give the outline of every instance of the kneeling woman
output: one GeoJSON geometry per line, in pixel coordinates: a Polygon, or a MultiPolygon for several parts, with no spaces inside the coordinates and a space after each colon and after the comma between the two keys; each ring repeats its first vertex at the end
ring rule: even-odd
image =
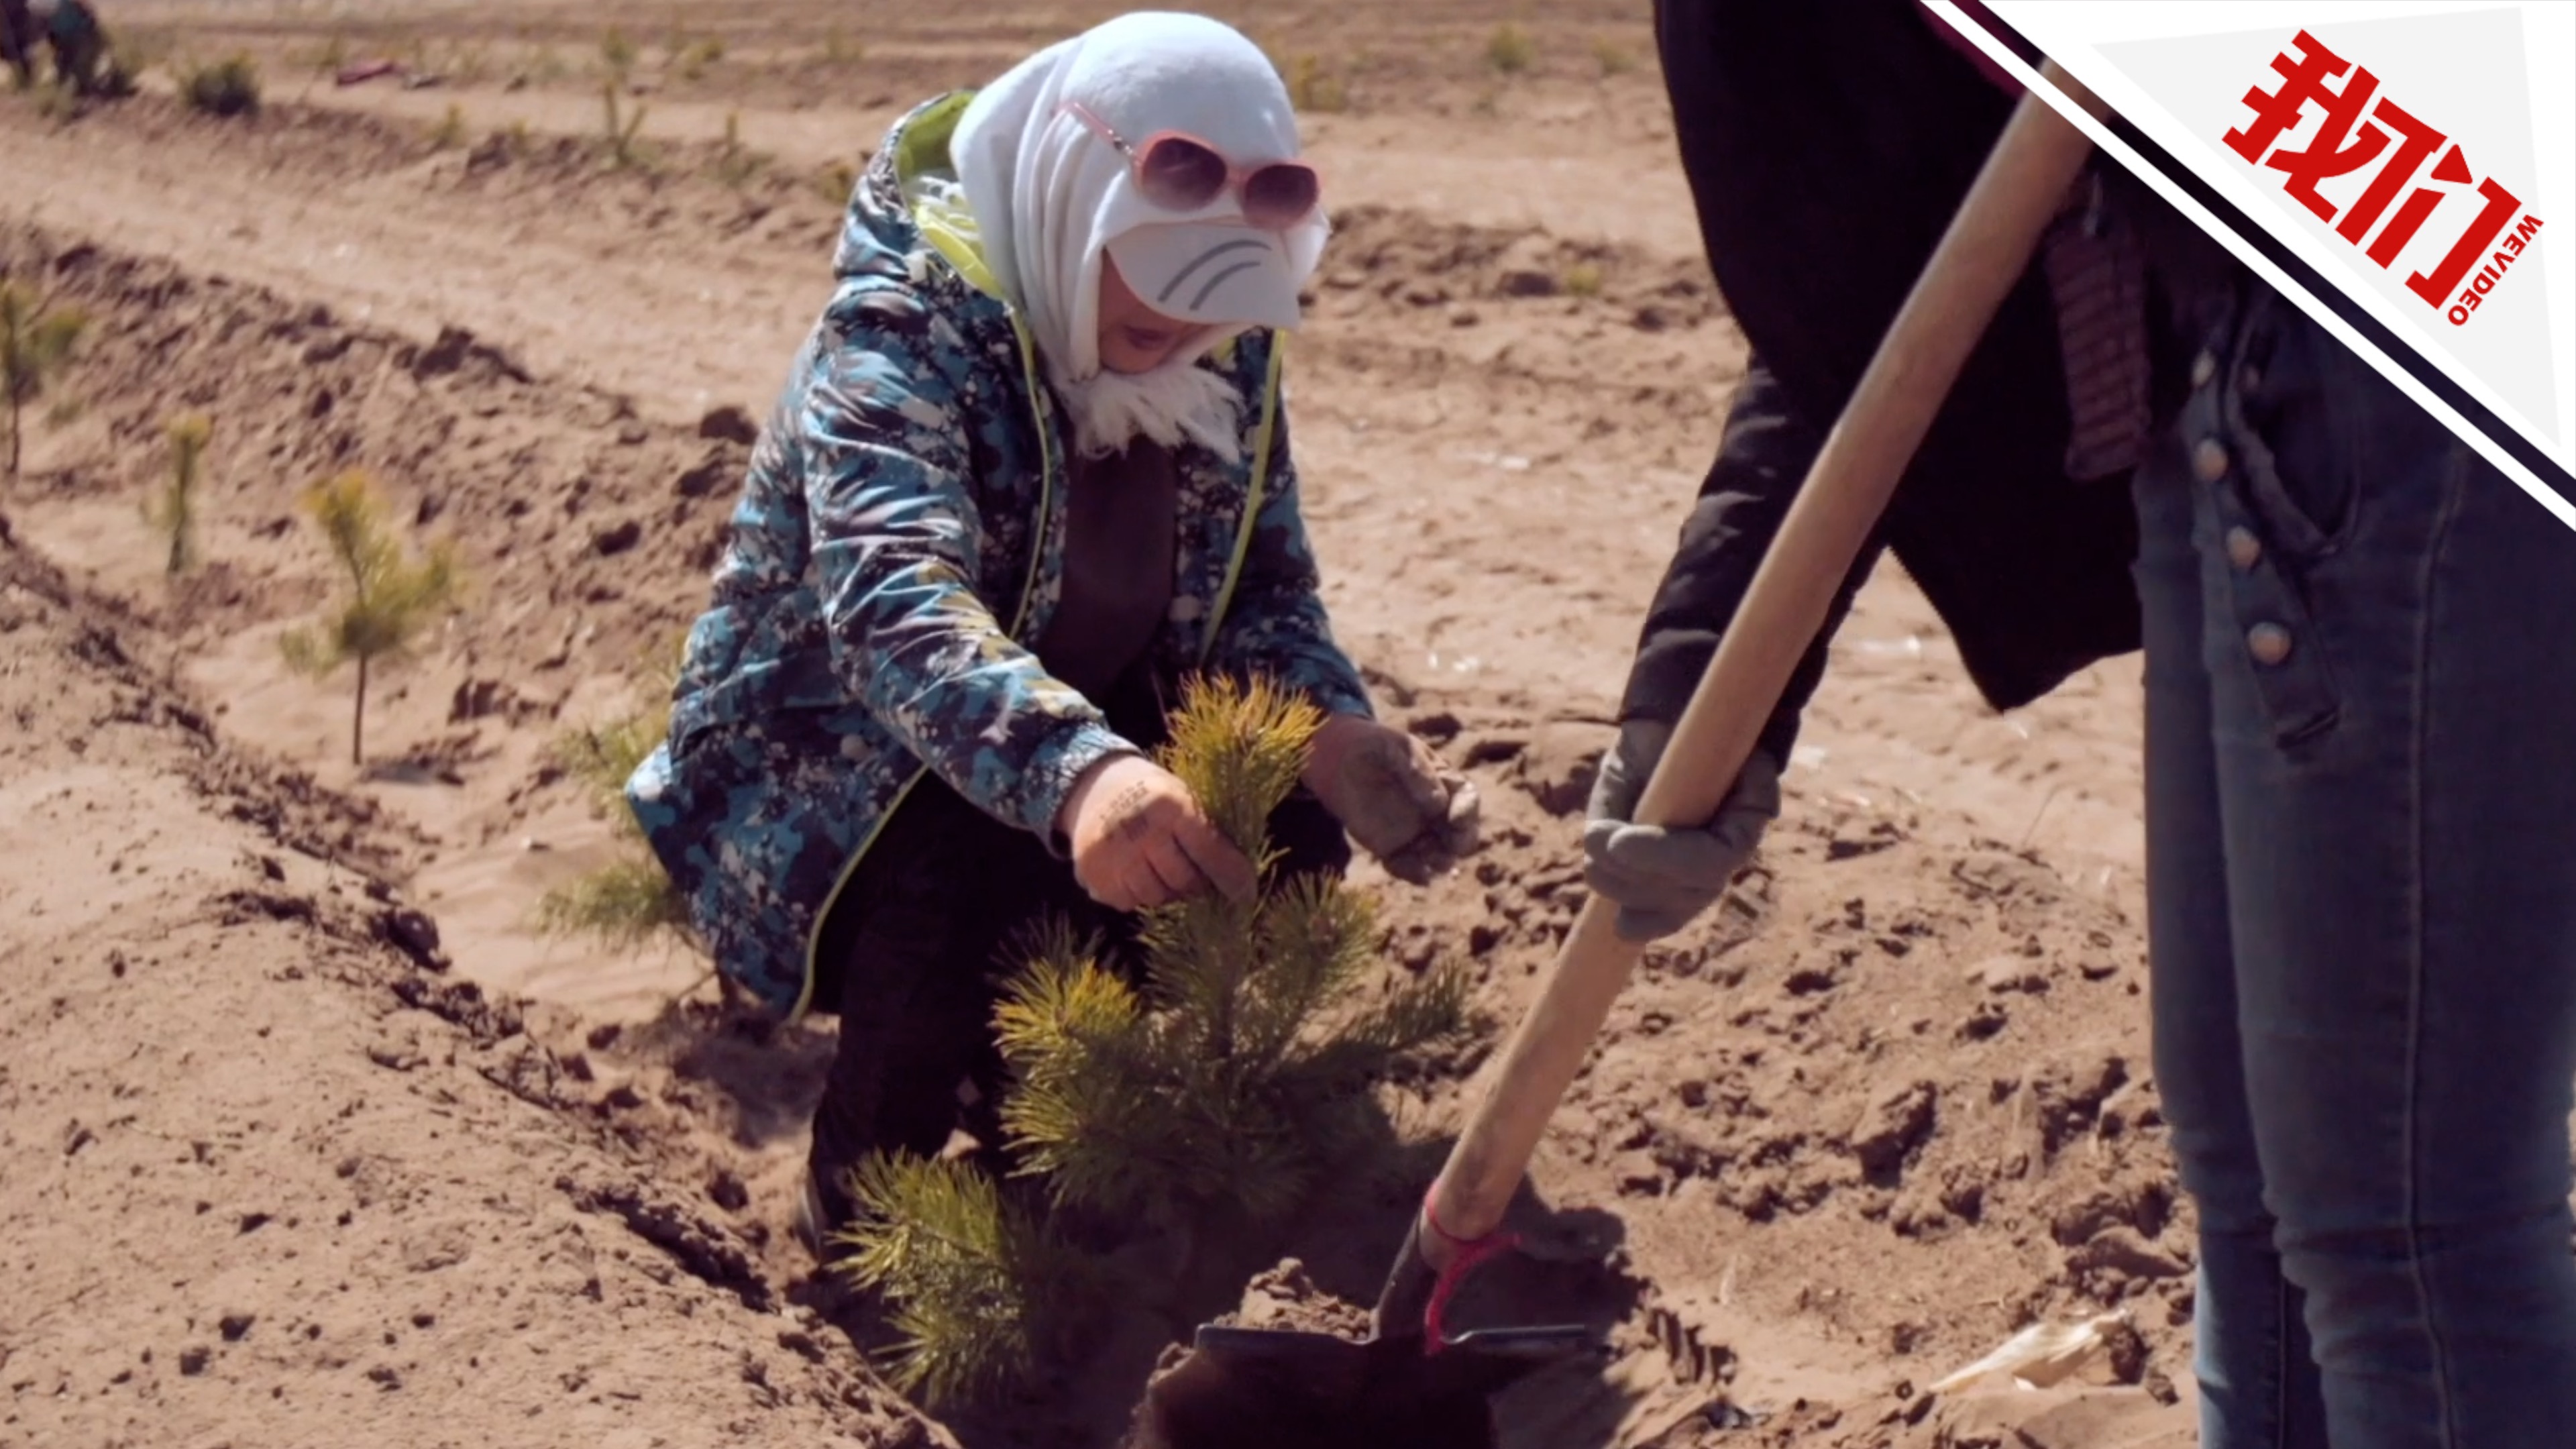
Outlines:
{"type": "Polygon", "coordinates": [[[815,1126],[804,1218],[811,1237],[847,1220],[841,1174],[872,1148],[939,1152],[958,1126],[963,1081],[989,1104],[1000,1081],[989,1025],[996,953],[1049,913],[1132,942],[1130,913],[1204,889],[1249,892],[1254,866],[1215,832],[1183,784],[1149,760],[1181,678],[1193,672],[1266,676],[1307,695],[1327,714],[1301,790],[1272,823],[1289,870],[1340,871],[1354,839],[1404,878],[1427,878],[1473,838],[1473,794],[1410,736],[1374,722],[1359,674],[1331,637],[1303,527],[1281,398],[1279,330],[1291,327],[1328,231],[1283,85],[1257,48],[1216,21],[1136,13],[1047,49],[981,92],[936,98],[899,122],[856,187],[836,257],[837,286],[757,447],[709,608],[692,629],[667,743],[637,771],[629,798],[724,974],[784,1013],[837,1012],[841,1037],[815,1126]]]}

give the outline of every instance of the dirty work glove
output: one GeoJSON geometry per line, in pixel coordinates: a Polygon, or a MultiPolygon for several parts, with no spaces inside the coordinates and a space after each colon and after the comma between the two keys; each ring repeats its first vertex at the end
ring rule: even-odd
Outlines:
{"type": "Polygon", "coordinates": [[[1629,941],[1652,941],[1676,933],[1719,898],[1753,852],[1766,826],[1780,813],[1779,765],[1765,750],[1755,749],[1710,824],[1698,829],[1665,829],[1631,824],[1645,786],[1670,737],[1672,726],[1658,721],[1632,720],[1623,725],[1617,742],[1603,760],[1590,800],[1584,837],[1587,882],[1594,892],[1618,905],[1617,932],[1629,941]]]}
{"type": "Polygon", "coordinates": [[[1362,717],[1339,714],[1328,719],[1314,737],[1304,778],[1308,787],[1348,834],[1398,878],[1419,885],[1452,867],[1477,844],[1480,804],[1473,785],[1446,764],[1428,744],[1408,733],[1362,717]]]}
{"type": "Polygon", "coordinates": [[[1078,780],[1059,811],[1058,827],[1070,843],[1076,879],[1093,899],[1116,911],[1151,909],[1212,888],[1232,899],[1244,900],[1258,888],[1256,866],[1213,826],[1181,780],[1143,756],[1120,753],[1096,762],[1078,780]]]}

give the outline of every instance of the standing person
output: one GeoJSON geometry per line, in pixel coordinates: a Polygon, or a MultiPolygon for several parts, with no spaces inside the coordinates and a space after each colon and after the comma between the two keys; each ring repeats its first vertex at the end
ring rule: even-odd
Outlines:
{"type": "Polygon", "coordinates": [[[1131,912],[1207,888],[1250,891],[1255,867],[1218,835],[1181,782],[1149,759],[1180,678],[1198,670],[1274,678],[1326,712],[1300,791],[1272,822],[1290,871],[1341,871],[1353,839],[1404,877],[1424,880],[1473,840],[1475,795],[1412,736],[1374,721],[1360,674],[1332,639],[1302,518],[1281,388],[1282,341],[1328,234],[1316,172],[1303,160],[1286,90],[1258,49],[1230,28],[1195,16],[1139,12],[1031,56],[986,90],[934,98],[899,121],[856,186],[834,264],[839,282],[757,447],[710,608],[692,629],[667,743],[637,770],[629,798],[722,971],[780,1013],[837,1012],[840,1038],[815,1125],[802,1227],[815,1242],[850,1216],[843,1173],[874,1148],[939,1153],[956,1123],[961,1077],[990,1105],[1002,1070],[989,1031],[996,949],[1051,912],[1132,941],[1131,912]]]}
{"type": "Polygon", "coordinates": [[[106,35],[93,7],[84,0],[33,0],[32,17],[42,23],[51,50],[56,81],[84,97],[96,94],[99,88],[99,65],[106,53],[106,35]]]}
{"type": "MultiPolygon", "coordinates": [[[[1973,680],[1998,709],[2024,702],[2088,660],[2144,644],[2149,921],[2157,1086],[2201,1230],[2196,1366],[2208,1449],[2540,1449],[2565,1443],[2576,1418],[2576,1260],[2570,1254],[2568,1121],[2576,1072],[2576,768],[2576,540],[2494,468],[2206,238],[2113,169],[2097,177],[1985,339],[1900,489],[1881,532],[1952,628],[1973,680]],[[2026,512],[2068,527],[2036,538],[2013,522],[2026,512]]],[[[1830,30],[1802,11],[1734,0],[1658,5],[1659,45],[1711,263],[1759,358],[1653,608],[1586,833],[1593,878],[1635,937],[1669,933],[1716,898],[1776,810],[1779,765],[1824,665],[1820,637],[1714,826],[1666,832],[1629,824],[1642,780],[1822,440],[1999,127],[2009,99],[1902,0],[1836,7],[1830,30]]]]}
{"type": "Polygon", "coordinates": [[[35,80],[33,68],[34,51],[40,32],[27,0],[0,0],[0,60],[10,68],[14,85],[21,90],[31,88],[35,80]]]}

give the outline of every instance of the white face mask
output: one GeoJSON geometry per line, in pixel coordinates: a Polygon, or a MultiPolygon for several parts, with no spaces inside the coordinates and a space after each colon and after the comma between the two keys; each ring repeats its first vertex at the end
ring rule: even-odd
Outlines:
{"type": "Polygon", "coordinates": [[[1105,439],[1130,426],[1130,437],[1187,428],[1203,411],[1188,404],[1206,385],[1189,379],[1129,385],[1100,382],[1098,288],[1103,252],[1115,247],[1132,286],[1165,314],[1213,329],[1184,365],[1243,326],[1292,327],[1298,321],[1296,296],[1317,265],[1330,226],[1320,209],[1283,233],[1247,232],[1238,198],[1230,188],[1199,210],[1177,215],[1144,199],[1131,177],[1129,156],[1080,117],[1086,113],[1133,145],[1168,129],[1197,137],[1239,163],[1292,159],[1299,154],[1298,126],[1283,83],[1257,46],[1227,26],[1202,16],[1137,11],[1033,55],[977,94],[961,117],[949,148],[993,277],[1026,317],[1057,389],[1072,404],[1077,387],[1101,401],[1076,406],[1096,416],[1105,439]],[[1240,237],[1259,241],[1258,258],[1240,237]]]}

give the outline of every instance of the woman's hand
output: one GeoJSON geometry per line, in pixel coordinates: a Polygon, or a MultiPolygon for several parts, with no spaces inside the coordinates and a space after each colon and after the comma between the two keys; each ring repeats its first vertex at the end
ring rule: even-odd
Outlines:
{"type": "Polygon", "coordinates": [[[1480,805],[1474,786],[1447,765],[1429,745],[1406,732],[1361,717],[1339,714],[1328,719],[1313,739],[1304,782],[1351,836],[1399,878],[1418,885],[1445,871],[1476,846],[1480,805]]]}
{"type": "Polygon", "coordinates": [[[1060,809],[1058,827],[1070,841],[1076,879],[1093,899],[1117,911],[1136,911],[1164,905],[1212,886],[1233,900],[1249,898],[1258,888],[1258,869],[1209,822],[1180,779],[1140,755],[1122,754],[1102,758],[1079,778],[1060,809]]]}

